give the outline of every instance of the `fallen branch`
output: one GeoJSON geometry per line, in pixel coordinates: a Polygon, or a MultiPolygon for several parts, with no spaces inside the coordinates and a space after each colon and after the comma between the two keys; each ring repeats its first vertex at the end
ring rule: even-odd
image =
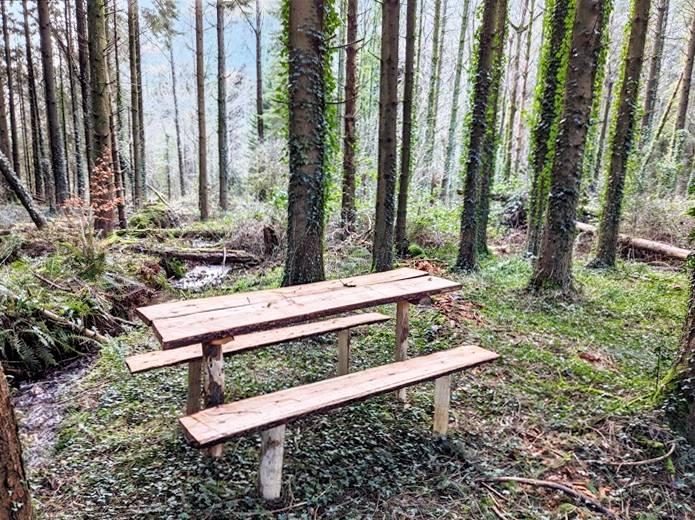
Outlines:
{"type": "MultiPolygon", "coordinates": [[[[664,243],[650,240],[632,237],[624,234],[619,234],[619,244],[624,247],[660,255],[678,260],[685,261],[693,251],[687,249],[681,248],[664,243]]],[[[576,226],[579,231],[586,232],[594,235],[598,232],[595,226],[580,222],[576,222],[576,226]]]]}
{"type": "Polygon", "coordinates": [[[585,460],[582,462],[589,463],[596,463],[615,466],[623,467],[627,466],[631,467],[656,463],[664,460],[668,458],[672,455],[675,450],[676,446],[676,442],[673,442],[669,450],[664,454],[660,456],[652,458],[639,461],[613,461],[591,460],[585,460]]]}
{"type": "Polygon", "coordinates": [[[489,477],[478,480],[481,482],[515,482],[535,486],[550,488],[559,490],[569,495],[582,501],[596,510],[604,514],[610,518],[617,519],[621,518],[613,511],[603,506],[600,502],[577,490],[564,484],[552,481],[509,476],[502,476],[498,477],[489,477]]]}
{"type": "Polygon", "coordinates": [[[155,256],[159,256],[168,259],[176,259],[182,261],[188,261],[216,265],[239,264],[247,266],[256,265],[260,264],[260,259],[252,254],[242,250],[214,249],[189,249],[151,248],[140,245],[131,245],[128,249],[132,251],[155,256]]]}

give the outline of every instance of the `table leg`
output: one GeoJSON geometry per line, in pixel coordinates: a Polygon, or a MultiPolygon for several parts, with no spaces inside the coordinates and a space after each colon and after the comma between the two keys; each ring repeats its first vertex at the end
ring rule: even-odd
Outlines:
{"type": "MultiPolygon", "coordinates": [[[[203,343],[202,348],[203,359],[204,393],[204,401],[205,409],[223,404],[224,400],[224,373],[223,366],[222,345],[217,345],[209,343],[203,343]]],[[[223,444],[219,444],[208,448],[208,454],[213,457],[221,457],[223,449],[223,444]]]]}
{"type": "MultiPolygon", "coordinates": [[[[409,301],[401,301],[397,303],[396,320],[396,334],[395,357],[395,361],[403,361],[407,359],[408,342],[409,322],[408,309],[409,311],[409,301]]],[[[407,396],[406,389],[404,388],[397,391],[397,398],[405,403],[407,396]]]]}
{"type": "Polygon", "coordinates": [[[350,370],[350,360],[351,356],[350,347],[350,330],[346,329],[338,332],[337,336],[338,338],[338,364],[337,375],[339,376],[348,374],[350,370]]]}
{"type": "Polygon", "coordinates": [[[449,413],[451,386],[451,376],[447,375],[436,379],[435,381],[434,404],[434,408],[433,431],[443,437],[446,436],[449,419],[449,413]]]}
{"type": "Polygon", "coordinates": [[[188,363],[188,391],[186,407],[186,415],[191,415],[199,411],[200,411],[201,387],[202,364],[200,359],[192,361],[188,363]]]}
{"type": "Polygon", "coordinates": [[[275,500],[281,497],[282,471],[286,425],[284,424],[261,432],[261,447],[258,484],[260,493],[263,498],[267,500],[275,500]]]}

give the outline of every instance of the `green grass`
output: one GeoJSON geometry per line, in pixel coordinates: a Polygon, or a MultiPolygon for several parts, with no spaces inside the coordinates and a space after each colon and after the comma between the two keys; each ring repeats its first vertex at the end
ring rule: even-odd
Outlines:
{"type": "MultiPolygon", "coordinates": [[[[512,518],[590,518],[594,513],[564,496],[538,488],[490,484],[496,494],[475,480],[481,477],[502,474],[580,482],[617,512],[628,505],[635,518],[684,518],[693,501],[695,455],[681,447],[677,452],[675,481],[668,463],[620,469],[580,460],[635,460],[659,455],[666,432],[649,396],[673,359],[685,306],[687,282],[682,274],[628,263],[609,273],[576,268],[579,291],[573,299],[557,301],[531,295],[524,290],[530,271],[527,261],[511,257],[487,260],[479,273],[465,276],[452,272],[445,276],[460,279],[464,286],[456,303],[480,317],[458,322],[431,305],[412,308],[410,354],[417,355],[474,342],[503,355],[496,363],[455,376],[451,436],[444,442],[431,436],[432,383],[412,388],[405,410],[392,396],[384,396],[290,424],[286,444],[282,503],[264,505],[255,494],[259,438],[254,434],[228,442],[222,460],[212,461],[184,443],[176,426],[185,402],[185,368],[172,368],[131,377],[122,363],[125,355],[158,347],[146,329],[135,330],[102,349],[94,368],[75,391],[74,408],[61,426],[54,457],[31,474],[40,508],[47,518],[71,518],[497,518],[494,509],[502,509],[512,518]],[[628,488],[629,479],[641,485],[628,488]]],[[[227,399],[238,399],[331,377],[337,362],[333,335],[226,359],[227,399]]],[[[384,364],[393,360],[393,322],[355,331],[353,370],[384,364]]],[[[365,272],[370,258],[356,245],[354,250],[328,255],[329,277],[365,272]]],[[[255,290],[279,284],[282,270],[239,276],[226,290],[255,290]]],[[[438,253],[448,259],[451,252],[444,248],[438,253]]],[[[393,315],[393,306],[378,309],[393,315]]]]}

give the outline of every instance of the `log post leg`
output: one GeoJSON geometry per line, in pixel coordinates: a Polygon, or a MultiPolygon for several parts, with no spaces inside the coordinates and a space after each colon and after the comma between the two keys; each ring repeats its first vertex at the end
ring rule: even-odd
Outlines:
{"type": "Polygon", "coordinates": [[[186,415],[190,415],[200,411],[201,397],[201,366],[202,364],[200,359],[188,362],[188,390],[186,406],[186,415]]]}
{"type": "Polygon", "coordinates": [[[451,376],[447,375],[435,380],[434,407],[433,432],[442,436],[446,436],[449,420],[449,415],[451,376]]]}
{"type": "MultiPolygon", "coordinates": [[[[204,399],[205,409],[223,404],[224,400],[224,373],[223,368],[222,345],[217,345],[209,343],[203,343],[202,348],[203,357],[202,361],[203,365],[204,385],[204,399]]],[[[223,449],[223,444],[219,444],[208,448],[208,454],[213,457],[221,457],[223,449]]]]}
{"type": "MultiPolygon", "coordinates": [[[[395,357],[395,361],[403,361],[407,359],[408,342],[409,322],[408,309],[409,311],[409,301],[401,301],[397,303],[396,320],[396,334],[395,357]]],[[[397,398],[402,401],[405,402],[407,398],[406,388],[404,388],[397,391],[397,398]]]]}
{"type": "Polygon", "coordinates": [[[350,338],[350,330],[348,329],[337,332],[338,342],[338,364],[337,375],[339,376],[348,374],[350,370],[351,355],[350,338]]]}
{"type": "Polygon", "coordinates": [[[261,432],[261,446],[258,484],[260,493],[263,499],[268,500],[274,500],[280,498],[281,494],[282,474],[284,447],[284,442],[286,427],[284,424],[261,432]]]}

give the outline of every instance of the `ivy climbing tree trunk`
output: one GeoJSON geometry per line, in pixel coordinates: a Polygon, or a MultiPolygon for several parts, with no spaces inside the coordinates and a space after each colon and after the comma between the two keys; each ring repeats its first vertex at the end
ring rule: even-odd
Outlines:
{"type": "Polygon", "coordinates": [[[465,130],[467,136],[466,153],[463,159],[466,174],[464,186],[463,202],[457,267],[464,270],[472,270],[478,267],[479,230],[481,213],[481,201],[485,193],[483,181],[489,166],[490,148],[497,125],[496,117],[500,77],[500,68],[505,40],[507,0],[484,0],[481,22],[476,39],[475,59],[476,67],[471,73],[471,114],[465,130]]]}
{"type": "Polygon", "coordinates": [[[198,135],[198,163],[199,195],[198,200],[200,219],[204,221],[209,218],[208,199],[207,158],[207,144],[205,112],[205,89],[203,15],[202,0],[195,0],[195,25],[196,47],[195,53],[196,59],[196,86],[198,135]]]}
{"type": "Polygon", "coordinates": [[[324,64],[324,56],[326,45],[324,30],[324,0],[307,1],[303,0],[289,0],[288,41],[289,83],[289,167],[287,253],[283,282],[285,286],[319,281],[325,279],[323,255],[324,203],[325,177],[326,117],[326,92],[324,64]]]}
{"type": "Polygon", "coordinates": [[[22,0],[23,20],[24,26],[25,48],[27,75],[27,88],[29,96],[29,106],[31,127],[32,145],[33,172],[35,193],[39,198],[43,198],[45,194],[41,163],[43,156],[43,143],[41,125],[38,109],[38,91],[36,82],[30,31],[29,22],[27,0],[22,0]]]}
{"type": "Polygon", "coordinates": [[[355,160],[357,139],[356,132],[357,102],[358,91],[357,76],[357,52],[358,48],[357,37],[357,0],[347,0],[347,38],[345,68],[345,84],[344,93],[345,97],[343,147],[343,164],[342,187],[341,216],[342,225],[347,231],[352,231],[356,218],[355,192],[356,188],[356,165],[355,160]]]}
{"type": "Polygon", "coordinates": [[[447,144],[445,154],[445,160],[439,196],[442,202],[449,201],[455,146],[456,130],[458,122],[458,115],[461,86],[461,80],[463,68],[463,62],[470,7],[470,0],[464,0],[463,4],[457,57],[454,78],[452,109],[451,109],[447,140],[447,144]]]}
{"type": "Polygon", "coordinates": [[[128,0],[128,24],[131,85],[131,115],[132,149],[133,189],[133,202],[136,208],[141,207],[144,201],[145,193],[145,181],[144,132],[143,115],[141,66],[140,61],[140,42],[139,9],[138,0],[128,0]]]}
{"type": "Polygon", "coordinates": [[[571,32],[571,43],[568,68],[563,89],[564,93],[563,108],[554,158],[552,164],[550,193],[538,258],[534,265],[531,286],[535,289],[558,289],[564,292],[571,290],[572,286],[571,266],[575,235],[575,222],[581,186],[582,160],[596,88],[597,73],[605,57],[604,40],[603,36],[610,11],[610,2],[603,0],[577,0],[574,23],[571,32]]]}
{"type": "Polygon", "coordinates": [[[228,156],[227,133],[226,72],[225,42],[224,27],[224,1],[218,0],[216,5],[217,23],[218,79],[217,77],[218,93],[218,129],[217,127],[218,141],[219,179],[219,205],[223,212],[227,212],[228,206],[228,156]]]}
{"type": "Polygon", "coordinates": [[[406,38],[405,61],[405,73],[403,91],[402,126],[401,160],[398,193],[398,204],[395,229],[395,241],[397,254],[402,257],[406,255],[408,248],[408,243],[406,231],[408,196],[412,164],[411,154],[412,150],[413,116],[414,76],[415,33],[417,0],[408,0],[406,10],[406,38]]]}
{"type": "Polygon", "coordinates": [[[653,123],[662,64],[666,33],[668,22],[669,0],[659,0],[659,4],[657,8],[657,17],[655,27],[655,33],[647,82],[645,90],[645,99],[642,119],[641,138],[642,144],[646,145],[649,140],[653,123]]]}
{"type": "Polygon", "coordinates": [[[630,30],[618,92],[616,117],[611,126],[608,154],[608,169],[605,193],[599,229],[599,236],[596,257],[589,265],[593,267],[614,267],[616,257],[623,192],[628,159],[632,150],[637,104],[651,0],[633,0],[630,21],[630,30]]]}
{"type": "Polygon", "coordinates": [[[687,170],[687,161],[684,151],[687,132],[686,127],[692,82],[693,68],[695,61],[695,15],[693,13],[687,46],[679,101],[674,130],[672,149],[678,168],[676,190],[679,195],[683,195],[687,187],[689,174],[687,170]]]}
{"type": "Polygon", "coordinates": [[[535,102],[535,110],[530,139],[529,171],[531,178],[531,187],[529,195],[529,210],[527,240],[527,252],[535,257],[538,253],[544,216],[550,184],[549,173],[550,166],[548,158],[554,156],[554,139],[559,121],[558,93],[562,84],[566,65],[568,49],[567,32],[567,19],[573,12],[570,0],[548,0],[546,3],[544,21],[544,39],[539,66],[535,102]]]}
{"type": "MultiPolygon", "coordinates": [[[[11,402],[9,389],[3,369],[0,364],[0,518],[11,520],[32,520],[33,516],[29,486],[27,481],[22,458],[22,451],[18,431],[17,424],[11,402]]],[[[0,162],[9,165],[9,160],[4,156],[0,162]]]]}
{"type": "Polygon", "coordinates": [[[94,166],[90,180],[91,205],[93,209],[95,229],[106,235],[113,229],[116,200],[114,190],[114,182],[111,140],[111,106],[106,34],[105,9],[104,0],[90,0],[87,4],[87,12],[89,35],[89,54],[91,91],[94,158],[94,166]]]}
{"type": "Polygon", "coordinates": [[[58,111],[53,60],[53,47],[50,22],[49,0],[38,0],[38,14],[42,61],[49,143],[51,152],[51,165],[53,176],[53,182],[56,205],[61,206],[68,197],[68,186],[66,173],[65,158],[60,122],[58,111]]]}
{"type": "Polygon", "coordinates": [[[381,61],[379,104],[378,173],[372,261],[372,270],[377,271],[391,270],[393,264],[394,242],[394,229],[395,209],[394,205],[397,163],[397,145],[398,69],[399,24],[400,6],[398,0],[383,0],[382,7],[381,61]]]}

